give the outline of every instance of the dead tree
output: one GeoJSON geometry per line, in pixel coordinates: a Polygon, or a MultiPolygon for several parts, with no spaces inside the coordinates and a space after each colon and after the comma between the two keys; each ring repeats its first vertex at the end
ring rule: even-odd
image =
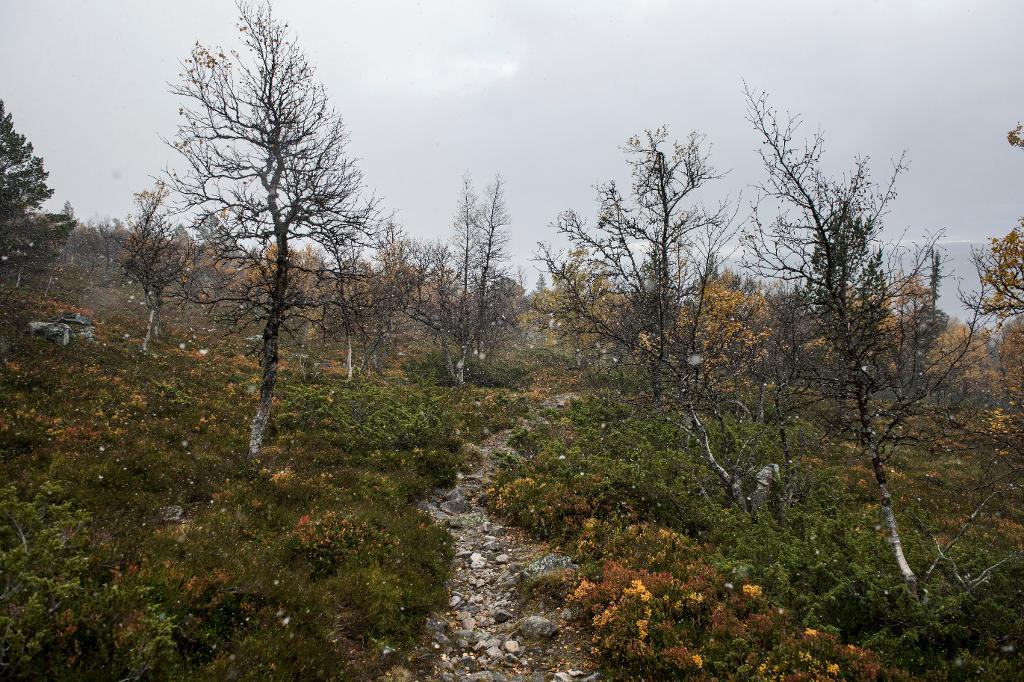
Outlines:
{"type": "Polygon", "coordinates": [[[280,332],[291,314],[320,305],[308,296],[308,288],[290,286],[295,273],[310,266],[297,263],[292,251],[297,241],[309,244],[360,242],[372,228],[377,202],[364,197],[361,173],[346,153],[347,134],[339,115],[332,109],[324,89],[287,26],[273,16],[269,4],[239,4],[244,51],[227,53],[197,45],[182,67],[181,81],[171,91],[183,99],[182,120],[173,144],[183,159],[183,171],[169,173],[171,184],[199,224],[216,218],[208,240],[218,277],[200,291],[198,299],[217,308],[240,326],[253,321],[263,325],[259,406],[251,426],[249,457],[258,457],[270,415],[278,370],[280,332]]]}
{"type": "Polygon", "coordinates": [[[127,231],[120,239],[120,262],[124,273],[142,287],[146,306],[149,312],[147,330],[141,346],[142,352],[146,352],[152,339],[159,337],[161,332],[161,311],[166,299],[167,290],[177,283],[181,283],[193,263],[195,251],[191,240],[184,230],[173,225],[168,216],[167,201],[169,193],[167,187],[160,182],[153,189],[140,192],[135,195],[136,210],[126,221],[127,231]]]}

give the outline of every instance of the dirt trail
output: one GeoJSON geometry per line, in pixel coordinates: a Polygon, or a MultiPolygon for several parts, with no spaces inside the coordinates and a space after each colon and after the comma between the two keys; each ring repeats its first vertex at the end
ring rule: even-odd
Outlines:
{"type": "MultiPolygon", "coordinates": [[[[446,524],[454,540],[456,554],[449,583],[449,608],[428,620],[425,638],[413,652],[406,666],[390,672],[390,679],[495,682],[529,681],[592,682],[601,678],[587,658],[589,643],[570,621],[571,613],[566,609],[548,609],[522,604],[519,586],[524,579],[573,567],[569,558],[529,539],[521,530],[506,527],[490,515],[485,506],[486,490],[497,469],[496,454],[515,454],[508,444],[511,430],[495,434],[479,446],[479,463],[472,472],[461,477],[456,488],[436,494],[421,505],[440,523],[446,524]]],[[[550,406],[565,406],[566,397],[551,399],[550,406]]]]}

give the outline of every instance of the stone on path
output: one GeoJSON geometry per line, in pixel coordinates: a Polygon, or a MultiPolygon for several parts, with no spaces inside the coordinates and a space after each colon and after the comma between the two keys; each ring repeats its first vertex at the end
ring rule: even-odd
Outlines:
{"type": "Polygon", "coordinates": [[[536,615],[525,618],[519,622],[517,629],[524,637],[537,639],[553,637],[558,631],[558,626],[546,618],[536,615]]]}
{"type": "Polygon", "coordinates": [[[474,449],[480,456],[475,472],[458,476],[458,482],[451,490],[436,489],[430,498],[419,506],[448,528],[455,550],[447,610],[427,622],[428,636],[409,662],[416,665],[416,679],[450,682],[549,682],[562,669],[572,682],[593,682],[598,676],[585,678],[568,675],[587,665],[586,647],[573,628],[558,629],[563,616],[554,610],[542,610],[520,620],[515,619],[523,612],[522,596],[516,586],[524,577],[536,577],[577,567],[569,558],[526,539],[520,529],[506,528],[490,516],[481,497],[498,467],[496,458],[507,451],[516,454],[506,443],[511,431],[503,431],[474,449]]]}
{"type": "Polygon", "coordinates": [[[561,554],[549,553],[535,560],[526,566],[521,572],[522,579],[528,579],[540,577],[565,570],[575,570],[577,566],[570,557],[561,554]]]}
{"type": "Polygon", "coordinates": [[[454,488],[445,496],[445,501],[440,504],[440,509],[450,514],[461,514],[469,511],[471,507],[460,488],[454,488]]]}

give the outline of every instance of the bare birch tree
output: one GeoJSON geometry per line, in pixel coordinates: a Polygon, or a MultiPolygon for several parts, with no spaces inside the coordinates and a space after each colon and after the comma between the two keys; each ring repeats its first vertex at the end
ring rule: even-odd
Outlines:
{"type": "Polygon", "coordinates": [[[709,209],[696,201],[697,191],[720,176],[711,165],[708,150],[699,134],[692,132],[684,142],[670,142],[665,127],[630,138],[624,148],[633,179],[629,194],[625,196],[613,182],[597,187],[599,212],[594,226],[572,210],[559,215],[554,228],[570,242],[572,250],[566,255],[542,244],[540,258],[550,273],[556,294],[545,310],[576,333],[611,345],[648,378],[648,401],[697,445],[699,454],[731,504],[745,510],[749,507],[745,484],[757,467],[755,443],[745,443],[735,452],[725,453],[713,448],[710,429],[725,426],[723,407],[738,402],[738,395],[726,396],[723,379],[736,373],[734,368],[726,369],[734,338],[716,329],[716,316],[728,315],[721,306],[724,283],[718,277],[720,254],[732,233],[729,209],[725,202],[709,209]]]}
{"type": "Polygon", "coordinates": [[[876,483],[882,519],[897,567],[910,594],[918,596],[918,577],[908,561],[889,482],[890,460],[897,445],[910,438],[911,420],[933,404],[937,393],[970,350],[978,320],[971,321],[955,343],[937,344],[948,318],[935,308],[936,281],[927,284],[927,272],[938,278],[933,240],[911,253],[883,239],[883,219],[895,196],[894,181],[906,168],[901,157],[887,182],[879,184],[871,180],[867,158],[857,158],[846,175],[831,176],[822,169],[824,138],[818,132],[804,142],[798,141],[799,117],[780,117],[764,95],[748,92],[748,117],[763,142],[760,151],[767,178],[760,186],[760,202],[745,238],[753,266],[762,274],[796,286],[801,294],[791,300],[805,308],[823,344],[819,354],[803,367],[818,394],[834,400],[836,428],[852,435],[871,465],[876,483]],[[777,212],[774,218],[764,222],[759,214],[769,202],[777,212]]]}
{"type": "Polygon", "coordinates": [[[140,350],[146,352],[152,339],[159,337],[161,332],[161,311],[165,302],[167,290],[185,277],[194,260],[194,247],[192,241],[182,228],[173,225],[169,218],[167,203],[169,193],[167,187],[159,182],[153,189],[140,192],[135,195],[136,210],[126,221],[128,231],[121,237],[120,252],[121,264],[125,273],[142,287],[146,306],[149,312],[147,331],[140,350]]]}
{"type": "Polygon", "coordinates": [[[439,343],[449,376],[456,386],[463,386],[471,352],[475,351],[478,359],[489,338],[493,341],[500,337],[500,331],[517,323],[507,304],[510,296],[521,295],[521,288],[509,287],[505,265],[508,259],[505,249],[510,218],[505,207],[503,184],[499,175],[488,187],[482,200],[475,191],[471,177],[466,174],[460,188],[457,210],[453,218],[453,235],[449,242],[417,246],[411,255],[415,282],[408,310],[410,316],[429,330],[439,343]]]}
{"type": "Polygon", "coordinates": [[[318,244],[360,241],[372,227],[376,202],[364,197],[362,175],[346,151],[348,135],[311,66],[287,26],[273,17],[269,4],[243,4],[239,4],[243,51],[227,53],[197,45],[182,67],[181,81],[171,91],[183,99],[180,124],[173,145],[182,155],[184,170],[170,173],[172,186],[197,217],[197,223],[217,218],[208,241],[219,277],[200,291],[199,299],[228,312],[234,321],[255,320],[263,325],[259,406],[251,426],[249,457],[258,457],[270,415],[278,370],[280,333],[290,315],[319,306],[304,287],[289,287],[295,272],[310,267],[296,262],[292,252],[296,242],[318,244]]]}

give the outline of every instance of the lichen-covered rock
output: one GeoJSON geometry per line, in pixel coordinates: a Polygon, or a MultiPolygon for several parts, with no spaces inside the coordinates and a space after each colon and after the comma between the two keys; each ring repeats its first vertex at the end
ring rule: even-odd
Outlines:
{"type": "Polygon", "coordinates": [[[158,511],[158,520],[164,523],[181,523],[184,517],[184,508],[178,505],[170,505],[168,506],[160,507],[158,511]]]}
{"type": "Polygon", "coordinates": [[[69,342],[71,330],[67,324],[56,322],[34,321],[29,323],[29,333],[33,336],[39,337],[62,346],[67,346],[69,342]]]}
{"type": "Polygon", "coordinates": [[[553,554],[547,554],[535,560],[526,566],[520,573],[520,578],[524,580],[540,577],[565,570],[575,570],[577,566],[570,557],[564,555],[551,553],[553,554]]]}
{"type": "Polygon", "coordinates": [[[552,637],[558,632],[558,626],[546,618],[537,615],[533,615],[523,619],[518,625],[517,630],[523,637],[533,639],[540,639],[552,637]]]}
{"type": "Polygon", "coordinates": [[[79,313],[67,312],[63,312],[55,318],[53,322],[62,323],[68,325],[72,336],[81,338],[91,341],[95,341],[95,324],[87,317],[79,313]]]}

